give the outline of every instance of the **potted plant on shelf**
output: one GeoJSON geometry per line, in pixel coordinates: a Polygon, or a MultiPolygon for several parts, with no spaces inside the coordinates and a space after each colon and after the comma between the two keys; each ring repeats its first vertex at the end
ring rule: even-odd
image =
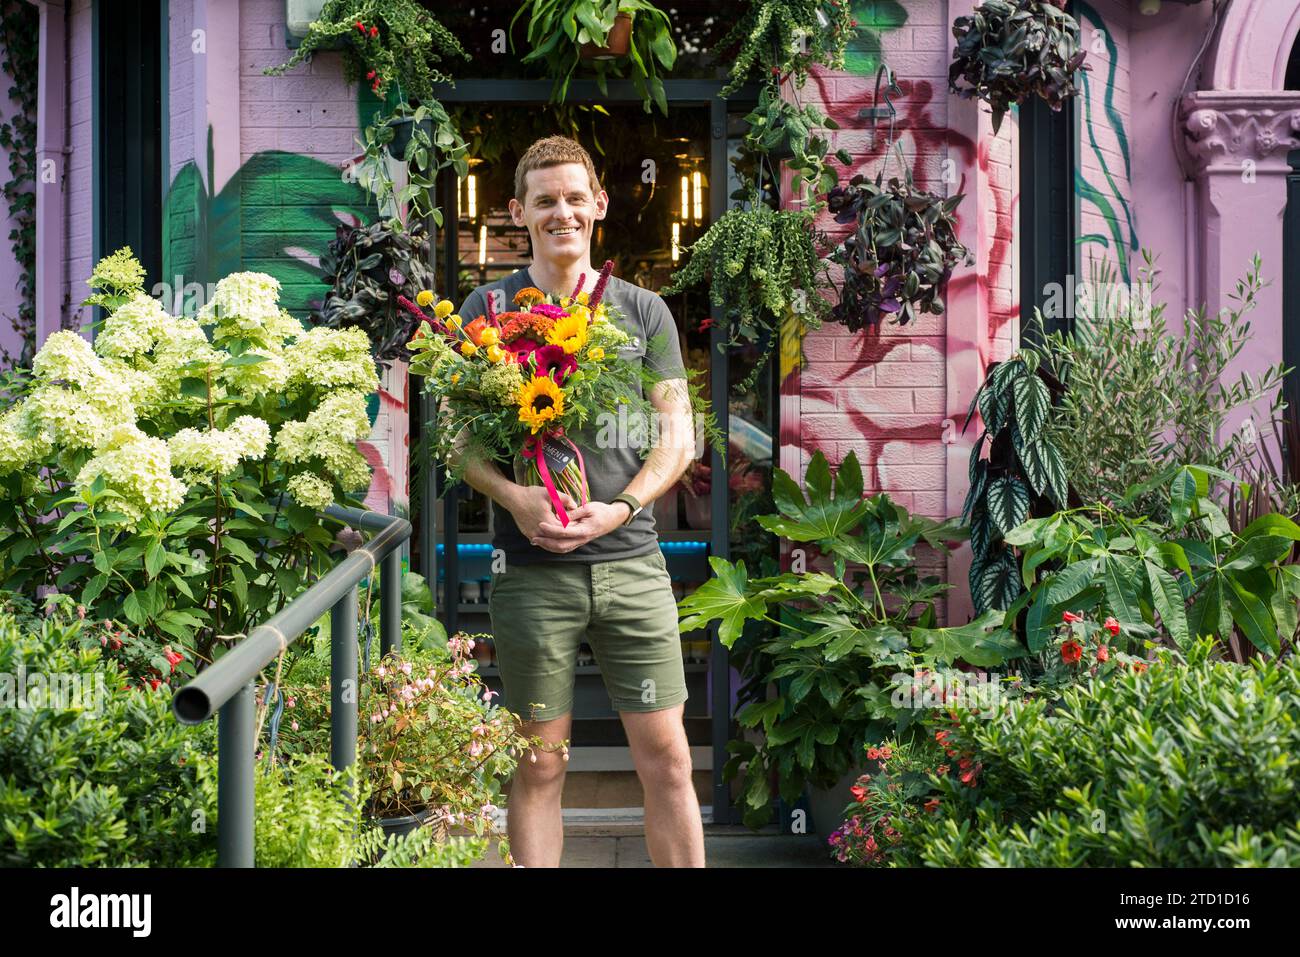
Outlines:
{"type": "MultiPolygon", "coordinates": [[[[551,100],[563,103],[574,73],[582,60],[593,62],[600,90],[606,93],[608,76],[621,77],[628,70],[646,111],[650,113],[652,102],[667,116],[667,100],[658,69],[670,70],[676,61],[677,49],[672,37],[668,16],[648,0],[524,0],[511,22],[511,31],[519,17],[528,15],[527,41],[532,47],[521,62],[543,61],[555,81],[551,100]]],[[[513,31],[510,42],[514,50],[513,31]]]]}
{"type": "Polygon", "coordinates": [[[1055,112],[1060,110],[1064,101],[1078,93],[1074,80],[1077,71],[1089,69],[1084,63],[1086,51],[1081,48],[1079,22],[1064,9],[1066,0],[985,0],[971,15],[955,18],[952,30],[957,41],[949,74],[951,91],[964,98],[976,97],[991,105],[993,132],[998,133],[1002,119],[1014,104],[1021,104],[1031,95],[1040,96],[1055,112]]]}
{"type": "Polygon", "coordinates": [[[745,563],[709,558],[715,576],[678,604],[683,632],[719,621],[719,637],[743,675],[738,722],[757,735],[728,743],[727,781],[744,773],[743,810],[746,825],[759,826],[770,818],[773,776],[780,796],[792,806],[808,786],[814,806],[814,825],[825,835],[839,824],[850,786],[864,770],[864,749],[910,727],[918,713],[891,701],[891,687],[898,672],[911,672],[918,659],[939,665],[960,659],[981,667],[1001,663],[1021,651],[997,612],[957,628],[937,628],[936,600],[950,586],[920,575],[913,550],[924,543],[942,554],[965,533],[953,520],[941,522],[910,514],[883,494],[864,499],[862,473],[851,451],[834,475],[820,450],[808,465],[805,489],[780,468],[773,473],[772,496],[779,514],[757,516],[758,524],[786,541],[805,544],[800,554],[792,553],[791,571],[751,579],[745,563]],[[809,551],[830,562],[830,572],[807,569],[814,560],[809,551]]]}
{"type": "Polygon", "coordinates": [[[955,266],[963,261],[968,265],[973,261],[966,247],[958,241],[953,213],[964,197],[960,194],[945,198],[916,188],[909,170],[899,156],[905,175],[884,181],[883,169],[873,180],[858,173],[847,186],[831,189],[826,203],[839,223],[856,223],[855,229],[832,253],[831,260],[843,266],[844,279],[839,299],[831,311],[831,318],[855,330],[879,324],[885,316],[902,325],[922,312],[942,314],[944,307],[940,297],[955,266]]]}
{"type": "Polygon", "coordinates": [[[726,85],[719,94],[728,97],[756,74],[762,76],[792,77],[796,84],[802,86],[811,65],[820,64],[832,69],[843,70],[845,48],[857,25],[852,15],[850,0],[749,0],[744,12],[715,48],[722,54],[736,47],[726,85]]]}

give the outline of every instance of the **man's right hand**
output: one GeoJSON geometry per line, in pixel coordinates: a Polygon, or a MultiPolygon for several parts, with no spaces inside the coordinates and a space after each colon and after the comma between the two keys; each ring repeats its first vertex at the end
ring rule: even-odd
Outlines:
{"type": "MultiPolygon", "coordinates": [[[[537,544],[539,525],[542,521],[556,517],[550,495],[545,486],[517,486],[509,510],[522,535],[533,544],[537,544]]],[[[566,510],[576,509],[578,503],[567,493],[559,491],[559,497],[566,510]]]]}

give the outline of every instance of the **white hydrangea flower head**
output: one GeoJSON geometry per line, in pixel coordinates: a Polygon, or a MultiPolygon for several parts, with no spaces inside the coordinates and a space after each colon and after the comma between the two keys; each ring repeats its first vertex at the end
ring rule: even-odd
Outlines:
{"type": "Polygon", "coordinates": [[[264,357],[263,361],[226,367],[222,369],[220,379],[228,392],[238,395],[260,396],[284,391],[291,372],[282,355],[275,351],[250,348],[244,355],[259,355],[264,357]]]}
{"type": "Polygon", "coordinates": [[[144,359],[136,359],[137,367],[130,366],[126,361],[104,356],[101,360],[108,376],[124,384],[137,415],[148,416],[159,410],[164,403],[176,397],[179,390],[179,381],[173,377],[159,377],[153,364],[144,359]]]}
{"type": "Polygon", "coordinates": [[[276,459],[285,464],[296,464],[318,459],[344,489],[353,490],[367,487],[370,480],[370,467],[354,443],[368,434],[370,426],[364,393],[354,390],[345,390],[328,395],[305,421],[285,422],[276,435],[276,459]]]}
{"type": "Polygon", "coordinates": [[[52,446],[32,418],[26,402],[21,402],[0,415],[0,475],[6,475],[16,470],[24,470],[50,454],[52,446]]]}
{"type": "Polygon", "coordinates": [[[74,486],[79,491],[90,487],[98,477],[103,476],[107,487],[122,497],[114,501],[111,508],[127,517],[126,526],[133,527],[150,511],[170,512],[180,507],[187,491],[186,485],[172,475],[170,454],[166,443],[157,438],[141,436],[95,456],[78,473],[74,486]]]}
{"type": "Polygon", "coordinates": [[[136,423],[136,415],[129,384],[122,379],[113,377],[100,365],[100,374],[87,380],[82,388],[74,390],[55,385],[36,388],[29,397],[27,403],[32,420],[43,433],[44,440],[64,450],[97,449],[110,432],[119,425],[136,423]]]}
{"type": "Polygon", "coordinates": [[[226,276],[217,283],[212,299],[201,307],[198,317],[201,324],[231,325],[248,331],[260,330],[270,318],[278,318],[280,285],[274,277],[261,272],[238,272],[226,276]]]}
{"type": "Polygon", "coordinates": [[[367,408],[367,397],[365,393],[352,389],[332,393],[324,398],[308,416],[306,422],[312,434],[313,442],[339,442],[350,443],[369,435],[370,424],[367,408]]]}
{"type": "Polygon", "coordinates": [[[379,382],[371,352],[371,344],[366,332],[359,328],[332,329],[325,327],[316,327],[305,332],[286,348],[285,354],[290,370],[289,388],[294,389],[311,386],[322,388],[357,389],[368,393],[378,388],[379,382]]]}
{"type": "Polygon", "coordinates": [[[32,369],[34,377],[38,384],[63,380],[81,386],[103,374],[103,367],[90,342],[73,330],[60,330],[50,335],[33,360],[32,369]]]}
{"type": "Polygon", "coordinates": [[[106,318],[102,328],[95,337],[94,350],[101,355],[127,359],[146,354],[155,348],[156,343],[169,337],[174,321],[157,300],[141,291],[106,318]]]}
{"type": "Polygon", "coordinates": [[[334,503],[333,491],[329,484],[314,474],[308,473],[300,473],[290,478],[286,484],[286,489],[298,504],[313,509],[322,509],[334,503]]]}
{"type": "Polygon", "coordinates": [[[229,428],[202,431],[192,428],[185,428],[176,433],[167,443],[173,466],[186,469],[188,481],[195,482],[216,475],[224,477],[234,472],[245,459],[261,459],[270,440],[269,424],[255,416],[240,416],[229,428]]]}

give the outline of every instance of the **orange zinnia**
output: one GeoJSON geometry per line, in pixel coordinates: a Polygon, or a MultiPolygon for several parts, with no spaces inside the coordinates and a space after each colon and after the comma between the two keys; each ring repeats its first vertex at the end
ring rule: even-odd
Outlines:
{"type": "Polygon", "coordinates": [[[545,294],[540,290],[535,287],[527,286],[518,291],[513,298],[513,304],[526,308],[536,303],[539,303],[545,300],[545,294]]]}

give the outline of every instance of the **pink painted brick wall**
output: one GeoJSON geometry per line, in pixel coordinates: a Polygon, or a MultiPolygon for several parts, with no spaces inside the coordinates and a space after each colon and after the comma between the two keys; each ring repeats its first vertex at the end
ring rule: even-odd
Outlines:
{"type": "Polygon", "coordinates": [[[90,291],[85,284],[93,265],[93,200],[92,55],[92,0],[72,0],[68,15],[68,144],[71,149],[67,159],[64,189],[67,224],[64,275],[65,299],[62,318],[65,325],[78,325],[89,322],[89,312],[78,305],[90,291]]]}

